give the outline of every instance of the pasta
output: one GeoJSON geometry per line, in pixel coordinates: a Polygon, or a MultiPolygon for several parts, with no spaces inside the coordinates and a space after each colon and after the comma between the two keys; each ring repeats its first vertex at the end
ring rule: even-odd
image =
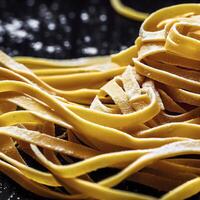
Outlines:
{"type": "Polygon", "coordinates": [[[133,46],[115,55],[107,56],[66,60],[55,60],[27,57],[17,57],[13,59],[4,53],[0,52],[0,155],[0,171],[5,174],[26,189],[41,196],[53,199],[72,199],[149,200],[158,199],[156,197],[134,192],[117,189],[118,184],[126,180],[143,184],[163,192],[162,200],[186,199],[200,192],[200,172],[199,168],[200,140],[200,78],[200,57],[200,4],[182,4],[161,9],[148,16],[125,7],[118,1],[112,0],[112,5],[118,12],[134,19],[142,20],[146,18],[140,29],[140,33],[133,46]],[[99,180],[94,178],[90,173],[105,168],[115,169],[115,173],[99,180]],[[47,171],[42,171],[26,163],[21,151],[44,167],[47,171]],[[58,135],[58,127],[62,127],[63,132],[58,135]]]}

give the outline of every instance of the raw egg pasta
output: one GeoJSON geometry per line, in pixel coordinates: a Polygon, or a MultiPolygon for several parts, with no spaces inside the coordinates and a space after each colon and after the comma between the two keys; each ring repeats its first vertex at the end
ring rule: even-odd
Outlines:
{"type": "Polygon", "coordinates": [[[27,57],[20,57],[12,58],[0,51],[0,171],[8,176],[27,190],[43,197],[54,199],[74,199],[147,200],[158,199],[156,197],[134,192],[116,189],[122,181],[133,181],[156,189],[163,192],[162,200],[186,199],[200,192],[200,172],[199,168],[200,140],[200,56],[200,4],[183,4],[169,7],[159,10],[148,16],[122,5],[120,1],[112,0],[112,5],[119,13],[131,18],[141,20],[145,19],[140,29],[140,33],[133,46],[115,55],[65,60],[55,60],[27,57]],[[91,174],[92,172],[110,168],[115,169],[115,173],[100,179],[95,179],[91,174]],[[42,171],[26,163],[24,156],[26,154],[44,167],[47,171],[42,171]],[[59,127],[63,130],[61,134],[57,134],[59,127]]]}

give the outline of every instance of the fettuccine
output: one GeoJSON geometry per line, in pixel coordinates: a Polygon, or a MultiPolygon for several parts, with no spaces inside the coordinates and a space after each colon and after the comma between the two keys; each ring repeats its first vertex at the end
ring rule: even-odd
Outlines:
{"type": "Polygon", "coordinates": [[[115,55],[107,56],[66,60],[55,60],[27,57],[17,57],[13,59],[1,51],[0,54],[0,171],[8,176],[24,188],[40,196],[55,199],[153,200],[158,198],[139,193],[117,189],[118,184],[124,181],[133,181],[156,189],[163,192],[162,200],[186,199],[200,192],[200,161],[198,156],[200,152],[200,29],[200,4],[184,4],[173,6],[159,10],[147,17],[147,14],[123,7],[120,1],[112,1],[112,5],[120,13],[132,18],[140,20],[145,19],[140,29],[140,33],[133,46],[115,55]],[[116,172],[101,179],[94,178],[91,173],[97,170],[114,168],[116,172]],[[23,152],[44,167],[46,171],[39,170],[28,164],[20,152],[23,152]],[[63,129],[60,134],[57,130],[63,129]]]}

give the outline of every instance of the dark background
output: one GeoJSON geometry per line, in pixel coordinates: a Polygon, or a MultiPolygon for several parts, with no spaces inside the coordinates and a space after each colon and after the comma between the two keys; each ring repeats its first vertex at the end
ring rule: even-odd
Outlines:
{"type": "MultiPolygon", "coordinates": [[[[0,0],[0,49],[12,56],[20,55],[41,57],[63,59],[75,57],[86,56],[103,55],[117,52],[133,44],[138,32],[141,23],[130,20],[119,15],[112,9],[108,0],[40,0],[0,0]]],[[[40,200],[40,198],[24,190],[4,175],[0,174],[0,200],[40,200]]],[[[199,1],[187,0],[124,0],[123,2],[127,5],[134,7],[135,9],[147,12],[152,12],[162,7],[173,5],[179,3],[192,2],[199,3],[199,1]]],[[[122,183],[121,187],[129,187],[129,190],[136,191],[148,194],[160,195],[161,193],[146,187],[139,185],[131,184],[130,186],[122,183]]],[[[194,199],[200,199],[197,195],[194,199]]]]}

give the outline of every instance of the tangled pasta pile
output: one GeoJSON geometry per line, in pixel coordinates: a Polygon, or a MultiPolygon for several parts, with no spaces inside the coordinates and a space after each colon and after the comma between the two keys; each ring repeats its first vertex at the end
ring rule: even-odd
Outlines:
{"type": "Polygon", "coordinates": [[[156,199],[156,197],[120,190],[115,187],[124,180],[132,181],[149,186],[166,193],[160,198],[164,200],[184,199],[192,196],[200,191],[200,160],[198,156],[200,152],[200,40],[200,4],[183,4],[162,9],[150,15],[144,22],[141,27],[139,36],[133,46],[115,55],[109,56],[76,59],[59,61],[26,57],[18,57],[14,60],[0,51],[0,103],[0,138],[0,170],[23,187],[32,192],[41,196],[56,199],[95,199],[118,200],[145,200],[156,199]],[[100,180],[95,180],[90,176],[91,172],[105,168],[114,168],[117,172],[100,180]],[[23,154],[29,155],[47,170],[41,170],[32,166],[25,161],[23,154]],[[65,131],[58,135],[59,126],[65,131]]]}

